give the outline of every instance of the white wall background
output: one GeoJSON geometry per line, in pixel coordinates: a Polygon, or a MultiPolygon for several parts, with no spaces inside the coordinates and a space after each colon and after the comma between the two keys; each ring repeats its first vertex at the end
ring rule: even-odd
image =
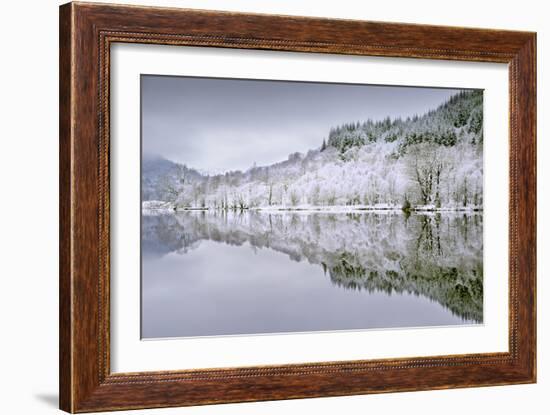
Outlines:
{"type": "MultiPolygon", "coordinates": [[[[0,345],[0,380],[2,393],[0,412],[12,414],[45,414],[57,412],[57,386],[58,222],[58,0],[28,0],[3,3],[1,13],[0,118],[2,146],[0,153],[0,273],[0,314],[2,334],[0,345]]],[[[310,413],[389,413],[456,414],[489,412],[503,414],[546,414],[550,403],[550,345],[549,341],[550,307],[543,299],[550,287],[545,278],[550,270],[550,230],[549,223],[550,193],[545,187],[550,179],[550,145],[547,139],[550,132],[550,123],[546,117],[550,91],[543,72],[550,60],[550,15],[545,2],[535,0],[487,2],[464,0],[457,2],[399,0],[380,2],[292,0],[232,0],[146,1],[132,0],[134,4],[163,5],[209,9],[406,22],[538,31],[538,175],[539,191],[538,240],[539,384],[529,385],[299,400],[141,411],[145,413],[194,415],[310,413]]]]}

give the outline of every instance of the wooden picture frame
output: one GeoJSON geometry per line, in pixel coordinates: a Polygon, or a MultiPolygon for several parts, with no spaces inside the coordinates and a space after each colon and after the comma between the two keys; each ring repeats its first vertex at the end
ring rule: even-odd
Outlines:
{"type": "Polygon", "coordinates": [[[71,3],[60,6],[60,402],[60,408],[71,413],[84,412],[329,396],[527,383],[536,382],[536,34],[526,32],[234,13],[100,4],[71,3]],[[109,94],[110,46],[117,42],[287,51],[504,63],[509,65],[510,180],[509,195],[509,352],[374,360],[293,364],[273,366],[135,373],[110,373],[110,287],[109,94]]]}

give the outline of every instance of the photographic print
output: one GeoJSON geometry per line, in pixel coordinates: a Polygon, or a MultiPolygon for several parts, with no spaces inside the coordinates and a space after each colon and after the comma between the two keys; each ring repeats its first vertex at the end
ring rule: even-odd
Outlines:
{"type": "Polygon", "coordinates": [[[141,75],[141,334],[143,339],[203,336],[242,335],[469,325],[483,323],[483,90],[355,84],[141,75]]]}

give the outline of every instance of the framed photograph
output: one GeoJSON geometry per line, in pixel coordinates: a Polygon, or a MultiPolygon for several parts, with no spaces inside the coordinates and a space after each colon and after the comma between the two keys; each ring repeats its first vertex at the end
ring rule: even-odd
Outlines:
{"type": "Polygon", "coordinates": [[[524,32],[81,3],[70,3],[60,7],[60,407],[69,413],[526,383],[536,382],[536,72],[536,34],[524,32]]]}

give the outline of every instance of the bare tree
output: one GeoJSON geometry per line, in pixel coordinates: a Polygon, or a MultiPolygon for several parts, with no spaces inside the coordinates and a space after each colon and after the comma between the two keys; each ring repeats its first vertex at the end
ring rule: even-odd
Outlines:
{"type": "Polygon", "coordinates": [[[268,185],[268,205],[271,206],[272,206],[273,196],[273,183],[271,180],[268,185]]]}
{"type": "Polygon", "coordinates": [[[422,143],[410,147],[409,151],[408,166],[414,182],[417,183],[422,204],[426,205],[431,203],[435,203],[437,207],[441,207],[441,182],[446,166],[445,158],[440,149],[436,144],[430,143],[422,143]]]}

